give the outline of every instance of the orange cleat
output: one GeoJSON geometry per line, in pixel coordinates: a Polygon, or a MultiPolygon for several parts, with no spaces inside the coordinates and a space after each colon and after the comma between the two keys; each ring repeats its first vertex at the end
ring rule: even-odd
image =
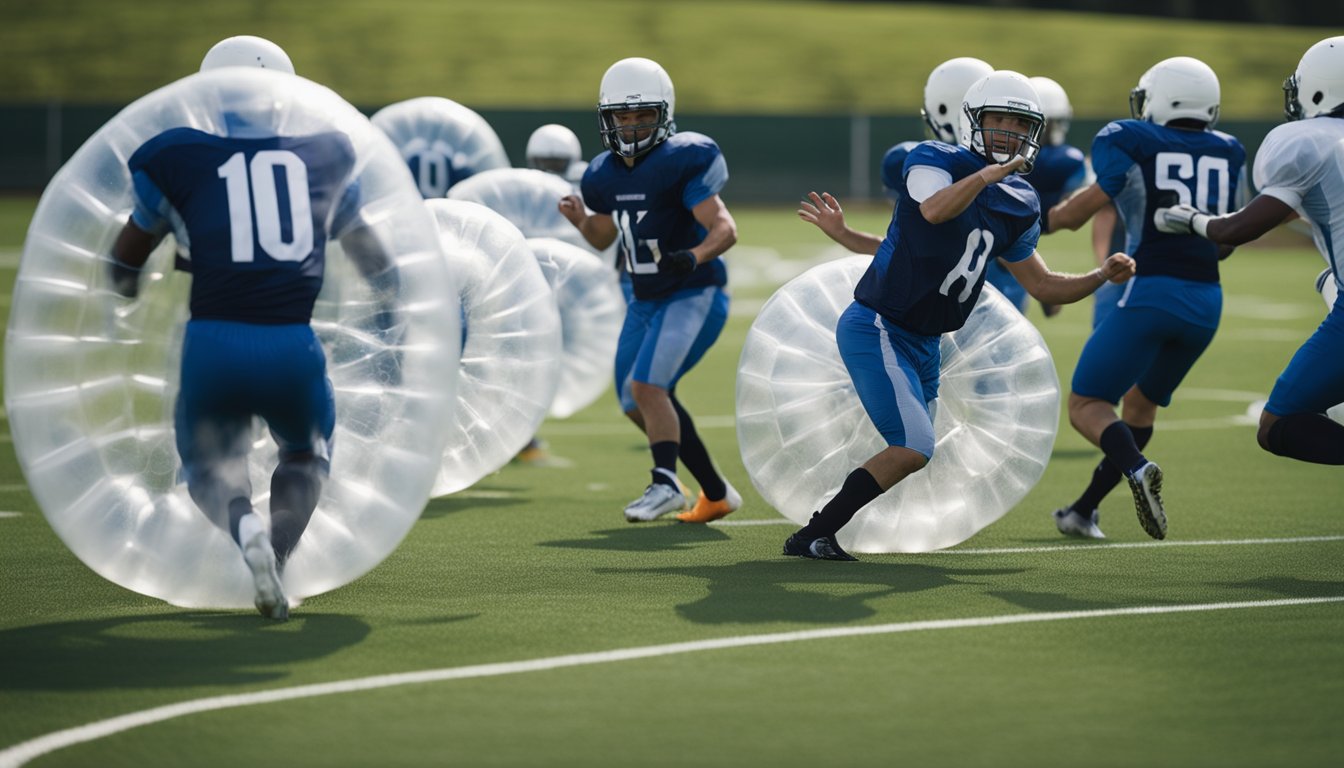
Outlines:
{"type": "Polygon", "coordinates": [[[742,499],[739,493],[725,480],[727,492],[723,499],[716,501],[709,501],[702,490],[693,508],[676,516],[677,521],[688,523],[706,523],[720,519],[739,509],[742,504],[742,499]]]}

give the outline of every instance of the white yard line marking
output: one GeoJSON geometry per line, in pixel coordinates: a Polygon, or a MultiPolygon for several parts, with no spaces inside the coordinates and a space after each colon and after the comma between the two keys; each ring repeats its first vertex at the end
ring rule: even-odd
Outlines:
{"type": "Polygon", "coordinates": [[[17,483],[15,484],[0,484],[0,492],[11,492],[26,491],[29,487],[24,483],[17,483]]]}
{"type": "Polygon", "coordinates": [[[895,623],[854,627],[841,627],[730,637],[542,658],[358,678],[350,680],[198,699],[144,710],[41,736],[0,751],[0,768],[14,768],[40,756],[76,744],[88,742],[140,727],[192,714],[322,696],[410,685],[517,674],[698,652],[818,640],[925,631],[974,628],[1067,620],[1325,604],[1344,602],[1344,596],[1267,600],[1035,613],[895,623]]]}
{"type": "Polygon", "coordinates": [[[1162,548],[1199,546],[1225,546],[1339,542],[1344,540],[1344,534],[1323,536],[1224,540],[1215,540],[1118,542],[1103,544],[1079,544],[1027,547],[982,548],[949,549],[927,552],[918,554],[935,554],[950,555],[970,554],[974,555],[1077,551],[1095,551],[1113,549],[1162,548]]]}
{"type": "Polygon", "coordinates": [[[23,513],[15,511],[0,511],[0,519],[7,518],[11,518],[20,517],[23,513]]]}

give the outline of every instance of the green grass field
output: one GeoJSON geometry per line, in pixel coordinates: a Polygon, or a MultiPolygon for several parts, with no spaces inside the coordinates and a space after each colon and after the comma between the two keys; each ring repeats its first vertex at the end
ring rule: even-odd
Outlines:
{"type": "MultiPolygon", "coordinates": [[[[55,537],[25,487],[5,427],[0,448],[0,767],[21,762],[11,745],[137,712],[143,724],[51,750],[31,765],[546,766],[642,765],[1197,766],[1335,766],[1344,743],[1340,704],[1344,699],[1344,527],[1339,470],[1278,459],[1258,450],[1246,414],[1324,313],[1311,284],[1321,258],[1304,243],[1245,248],[1224,265],[1227,303],[1220,333],[1164,414],[1148,451],[1166,470],[1169,540],[1153,543],[1141,530],[1123,488],[1102,506],[1103,543],[1063,540],[1048,513],[1078,494],[1099,455],[1064,424],[1040,485],[1005,517],[954,550],[920,555],[864,555],[859,563],[799,561],[778,555],[790,527],[763,505],[741,466],[732,425],[736,361],[754,309],[788,274],[827,254],[825,239],[786,209],[736,211],[742,244],[733,254],[736,310],[720,342],[680,388],[718,462],[746,498],[745,508],[719,525],[626,524],[620,510],[647,482],[648,451],[608,395],[570,420],[545,424],[541,434],[572,469],[511,466],[454,496],[432,502],[401,546],[381,566],[344,588],[307,600],[286,624],[269,623],[250,612],[187,611],[123,590],[88,571],[55,537]]],[[[1090,306],[1079,305],[1048,321],[1033,308],[1066,387],[1087,329],[1090,306]]],[[[0,199],[0,283],[7,300],[33,199],[0,199]]],[[[1083,233],[1045,238],[1041,252],[1058,269],[1082,270],[1088,262],[1083,233]]],[[[886,223],[884,211],[851,211],[852,222],[873,231],[886,223]]]]}

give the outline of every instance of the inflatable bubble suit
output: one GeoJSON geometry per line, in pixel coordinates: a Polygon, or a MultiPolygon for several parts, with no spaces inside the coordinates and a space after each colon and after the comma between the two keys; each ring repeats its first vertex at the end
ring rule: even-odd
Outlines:
{"type": "MultiPolygon", "coordinates": [[[[251,607],[252,579],[235,543],[196,508],[179,478],[173,419],[190,276],[173,270],[175,238],[166,236],[142,271],[139,298],[125,299],[111,291],[106,258],[133,205],[127,157],[147,140],[170,127],[187,126],[222,135],[238,122],[291,136],[343,131],[354,145],[363,237],[372,238],[392,257],[400,277],[392,302],[406,324],[399,346],[391,349],[372,334],[375,306],[370,289],[337,246],[328,248],[326,279],[311,322],[327,355],[337,414],[331,470],[315,513],[282,576],[291,601],[342,586],[375,566],[394,549],[423,511],[437,468],[453,393],[442,384],[456,379],[460,339],[458,297],[440,253],[433,225],[392,144],[355,109],[322,85],[271,70],[237,68],[192,75],[134,102],[98,131],[55,176],[39,203],[28,233],[16,281],[5,347],[5,399],[16,451],[29,486],[52,527],[78,557],[103,577],[132,590],[187,607],[251,607]],[[395,383],[385,361],[400,361],[395,383]]],[[[258,419],[250,459],[254,510],[268,515],[269,476],[277,461],[275,445],[258,419]]]]}
{"type": "Polygon", "coordinates": [[[443,197],[449,188],[466,178],[486,170],[510,167],[510,162],[500,140],[489,124],[475,111],[449,99],[437,97],[422,97],[396,103],[383,108],[372,116],[373,123],[390,137],[411,169],[423,197],[427,199],[443,197]]]}
{"type": "Polygon", "coordinates": [[[464,489],[508,463],[534,436],[555,397],[561,365],[561,323],[553,292],[523,235],[503,217],[476,203],[442,199],[423,202],[434,215],[445,258],[460,287],[464,339],[456,405],[447,430],[448,437],[433,495],[438,497],[464,489]]]}
{"type": "Polygon", "coordinates": [[[576,193],[575,187],[559,176],[534,169],[509,168],[485,171],[455,185],[447,194],[451,198],[480,203],[499,213],[515,225],[528,238],[553,238],[587,250],[593,250],[576,227],[559,212],[558,204],[561,198],[576,193]]]}
{"type": "Polygon", "coordinates": [[[614,357],[627,306],[619,288],[617,273],[589,251],[552,238],[531,238],[526,241],[535,255],[555,261],[558,271],[554,289],[561,320],[562,342],[560,382],[549,412],[550,416],[563,419],[590,405],[611,385],[614,372],[614,357]]]}
{"type": "MultiPolygon", "coordinates": [[[[940,397],[934,402],[936,450],[930,463],[866,506],[838,535],[842,546],[863,552],[922,552],[956,545],[999,518],[1030,490],[1044,472],[1058,427],[1059,387],[1052,359],[1037,330],[996,290],[987,284],[964,328],[942,337],[940,397]]],[[[802,524],[838,491],[847,474],[887,446],[861,406],[836,347],[835,325],[852,300],[853,288],[872,258],[855,256],[819,265],[784,285],[764,306],[751,327],[740,358],[736,395],[737,433],[744,466],[762,498],[790,519],[802,524]]]]}

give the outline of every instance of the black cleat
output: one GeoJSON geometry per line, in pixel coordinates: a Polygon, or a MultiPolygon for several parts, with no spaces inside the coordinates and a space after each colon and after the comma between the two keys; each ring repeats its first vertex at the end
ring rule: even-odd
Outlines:
{"type": "Polygon", "coordinates": [[[1161,469],[1155,463],[1147,462],[1134,475],[1127,477],[1133,494],[1138,518],[1145,531],[1154,539],[1164,539],[1167,531],[1167,520],[1161,496],[1163,477],[1161,469]]]}
{"type": "Polygon", "coordinates": [[[857,559],[843,550],[832,536],[826,536],[815,538],[805,538],[800,531],[790,536],[783,545],[783,555],[813,559],[843,561],[856,561],[857,559]]]}

